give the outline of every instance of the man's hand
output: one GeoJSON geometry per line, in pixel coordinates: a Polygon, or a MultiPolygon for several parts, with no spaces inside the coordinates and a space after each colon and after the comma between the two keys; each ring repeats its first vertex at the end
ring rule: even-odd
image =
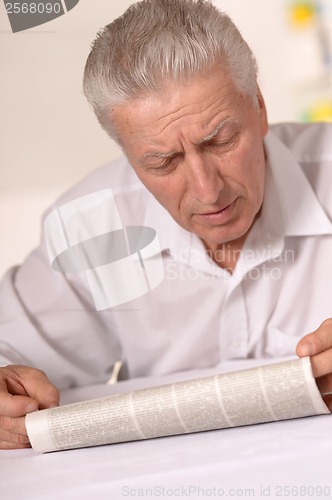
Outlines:
{"type": "MultiPolygon", "coordinates": [[[[326,319],[317,330],[303,337],[297,346],[296,351],[297,355],[300,357],[310,356],[313,374],[316,380],[319,389],[321,393],[327,393],[332,392],[332,319],[326,319]]],[[[325,402],[332,412],[332,395],[323,397],[325,402]]]]}
{"type": "Polygon", "coordinates": [[[30,445],[25,426],[25,415],[38,409],[42,409],[57,406],[59,403],[59,392],[49,381],[46,376],[42,371],[29,367],[17,365],[10,365],[0,369],[0,449],[28,448],[30,445]]]}

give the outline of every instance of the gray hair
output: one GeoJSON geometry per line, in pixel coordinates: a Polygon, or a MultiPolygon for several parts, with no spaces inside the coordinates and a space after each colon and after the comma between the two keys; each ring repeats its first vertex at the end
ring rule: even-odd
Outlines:
{"type": "Polygon", "coordinates": [[[249,47],[232,21],[226,14],[221,12],[207,0],[142,0],[129,7],[124,14],[98,32],[85,66],[83,85],[84,94],[92,107],[101,125],[111,137],[116,139],[116,133],[111,122],[111,111],[115,106],[150,93],[162,92],[163,86],[170,79],[181,82],[204,71],[217,62],[224,64],[238,90],[256,100],[256,87],[257,67],[255,59],[249,47]]]}

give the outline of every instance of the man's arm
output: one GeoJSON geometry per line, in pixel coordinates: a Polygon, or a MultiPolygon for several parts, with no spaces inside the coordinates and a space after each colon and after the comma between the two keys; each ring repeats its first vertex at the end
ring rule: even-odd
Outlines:
{"type": "MultiPolygon", "coordinates": [[[[297,345],[296,353],[300,357],[311,356],[311,363],[314,377],[316,378],[317,384],[321,393],[327,393],[332,392],[332,319],[326,319],[317,330],[303,337],[297,345]]],[[[332,411],[332,396],[326,396],[324,399],[330,410],[332,411]]]]}
{"type": "Polygon", "coordinates": [[[46,376],[42,371],[25,366],[15,365],[0,368],[0,449],[7,449],[26,448],[30,446],[24,422],[24,418],[26,414],[37,410],[57,406],[59,403],[59,393],[55,386],[50,383],[46,376]]]}
{"type": "Polygon", "coordinates": [[[49,378],[60,390],[75,386],[106,382],[111,376],[113,363],[121,358],[121,346],[109,320],[109,315],[100,315],[93,306],[89,291],[75,275],[75,281],[65,275],[52,269],[42,246],[31,253],[22,265],[7,272],[0,283],[0,366],[21,365],[33,367],[43,370],[49,378]]]}

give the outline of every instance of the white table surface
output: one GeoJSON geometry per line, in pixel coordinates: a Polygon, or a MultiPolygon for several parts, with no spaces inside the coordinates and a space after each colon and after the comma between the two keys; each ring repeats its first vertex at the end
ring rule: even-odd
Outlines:
{"type": "MultiPolygon", "coordinates": [[[[274,499],[289,498],[332,499],[332,415],[320,416],[185,435],[53,453],[41,455],[30,449],[22,450],[0,451],[0,498],[4,500],[24,499],[70,500],[154,498],[189,498],[193,499],[216,498],[263,498],[274,499]]],[[[114,386],[101,385],[75,389],[62,393],[62,404],[87,399],[192,377],[209,375],[216,370],[208,370],[163,378],[141,379],[118,383],[114,386]]],[[[223,365],[222,371],[247,368],[257,364],[257,360],[242,362],[231,362],[223,365]]]]}

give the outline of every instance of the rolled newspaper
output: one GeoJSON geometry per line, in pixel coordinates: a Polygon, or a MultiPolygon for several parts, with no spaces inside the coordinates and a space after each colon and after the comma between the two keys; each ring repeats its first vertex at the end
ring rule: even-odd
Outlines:
{"type": "Polygon", "coordinates": [[[26,416],[26,427],[32,447],[39,452],[47,452],[115,443],[247,425],[330,413],[320,394],[311,370],[310,358],[303,358],[230,373],[222,374],[159,386],[34,412],[26,416]]]}

